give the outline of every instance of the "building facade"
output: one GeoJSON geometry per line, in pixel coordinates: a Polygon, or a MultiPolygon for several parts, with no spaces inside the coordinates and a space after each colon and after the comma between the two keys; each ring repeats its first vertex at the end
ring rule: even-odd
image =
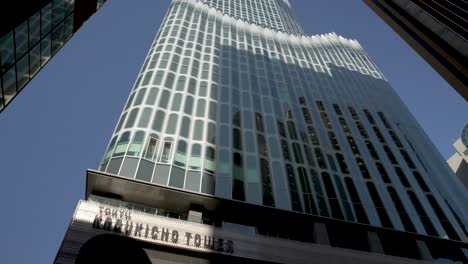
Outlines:
{"type": "Polygon", "coordinates": [[[89,1],[83,0],[14,0],[0,4],[0,62],[1,66],[0,77],[0,113],[11,101],[62,47],[91,15],[104,4],[105,0],[93,0],[89,1]]]}
{"type": "Polygon", "coordinates": [[[465,1],[430,1],[408,0],[392,0],[388,1],[380,0],[364,0],[364,2],[390,26],[436,70],[448,82],[452,85],[461,96],[468,100],[468,22],[466,18],[468,15],[468,9],[465,1]]]}
{"type": "Polygon", "coordinates": [[[457,152],[447,161],[449,165],[453,171],[458,177],[464,185],[467,190],[468,188],[468,123],[462,131],[461,137],[454,142],[453,145],[457,152]]]}
{"type": "Polygon", "coordinates": [[[161,261],[163,252],[175,250],[174,255],[182,255],[216,263],[305,263],[311,259],[324,260],[332,256],[335,260],[359,263],[412,263],[418,260],[450,259],[467,262],[467,194],[456,182],[447,181],[445,175],[452,172],[435,148],[359,43],[334,34],[308,36],[304,33],[287,0],[173,0],[166,16],[149,52],[115,129],[98,171],[88,171],[86,201],[80,202],[56,259],[57,263],[72,263],[75,259],[98,258],[100,253],[88,251],[86,244],[98,235],[116,235],[129,240],[148,263],[161,261]]]}

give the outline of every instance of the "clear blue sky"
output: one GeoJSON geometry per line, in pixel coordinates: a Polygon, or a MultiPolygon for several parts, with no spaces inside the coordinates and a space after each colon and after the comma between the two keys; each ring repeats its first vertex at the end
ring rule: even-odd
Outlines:
{"type": "MultiPolygon", "coordinates": [[[[52,263],[78,201],[84,197],[86,168],[97,168],[121,110],[169,4],[169,0],[109,0],[99,12],[86,23],[83,27],[51,61],[0,116],[0,199],[3,204],[0,217],[0,263],[52,263]]],[[[443,79],[385,24],[359,0],[292,0],[296,13],[308,34],[318,34],[333,31],[346,37],[358,39],[389,80],[446,159],[454,152],[451,144],[468,120],[468,105],[443,79]]]]}

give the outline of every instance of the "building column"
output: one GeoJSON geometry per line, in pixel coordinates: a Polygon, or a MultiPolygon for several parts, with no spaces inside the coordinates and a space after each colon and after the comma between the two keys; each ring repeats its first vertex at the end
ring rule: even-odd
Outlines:
{"type": "Polygon", "coordinates": [[[382,254],[385,254],[381,243],[377,233],[373,232],[367,232],[367,236],[369,247],[370,252],[382,254]]]}
{"type": "Polygon", "coordinates": [[[416,245],[418,249],[422,260],[426,260],[431,261],[433,260],[432,256],[425,242],[420,240],[416,240],[416,245]]]}
{"type": "Polygon", "coordinates": [[[325,245],[330,245],[330,243],[326,226],[324,223],[320,223],[316,222],[314,223],[313,232],[313,236],[315,243],[325,245]]]}

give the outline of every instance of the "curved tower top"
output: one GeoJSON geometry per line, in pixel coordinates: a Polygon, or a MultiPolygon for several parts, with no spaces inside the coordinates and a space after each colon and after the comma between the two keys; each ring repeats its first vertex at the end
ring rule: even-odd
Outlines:
{"type": "Polygon", "coordinates": [[[303,35],[304,33],[300,24],[295,16],[288,0],[258,0],[254,1],[250,0],[198,0],[220,11],[224,14],[249,23],[274,30],[296,35],[303,35]]]}

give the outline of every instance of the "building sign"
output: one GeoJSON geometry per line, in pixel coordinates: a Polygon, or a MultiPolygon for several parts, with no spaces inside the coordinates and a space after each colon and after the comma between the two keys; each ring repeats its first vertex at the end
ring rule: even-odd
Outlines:
{"type": "Polygon", "coordinates": [[[215,252],[234,254],[234,241],[218,237],[204,235],[193,232],[179,230],[162,225],[152,225],[139,222],[132,219],[132,211],[125,209],[99,206],[99,212],[95,216],[92,224],[93,228],[103,230],[114,232],[123,235],[135,238],[142,238],[165,244],[180,245],[191,247],[197,249],[201,248],[215,252]]]}

